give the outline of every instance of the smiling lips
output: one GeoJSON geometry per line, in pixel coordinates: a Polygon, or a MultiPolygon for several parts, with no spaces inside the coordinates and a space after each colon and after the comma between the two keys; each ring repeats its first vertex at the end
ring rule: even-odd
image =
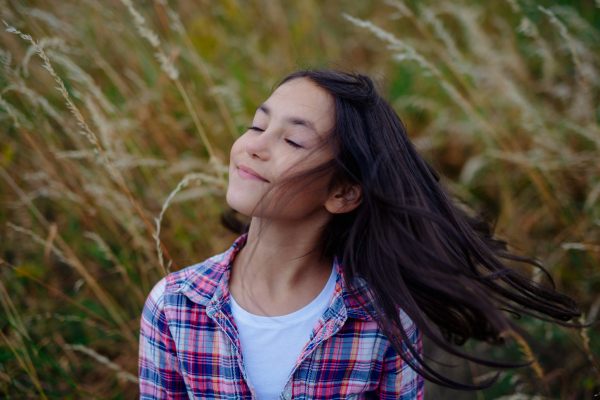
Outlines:
{"type": "Polygon", "coordinates": [[[245,179],[262,181],[265,182],[269,182],[269,181],[265,179],[256,172],[250,168],[244,165],[239,165],[237,171],[238,175],[243,178],[245,179]]]}

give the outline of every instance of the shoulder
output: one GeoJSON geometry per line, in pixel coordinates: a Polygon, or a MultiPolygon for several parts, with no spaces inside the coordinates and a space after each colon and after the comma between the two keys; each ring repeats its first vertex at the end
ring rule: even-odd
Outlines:
{"type": "Polygon", "coordinates": [[[145,308],[152,306],[162,309],[164,302],[164,294],[167,283],[167,277],[164,277],[156,283],[147,298],[145,308]]]}
{"type": "MultiPolygon", "coordinates": [[[[401,328],[406,336],[406,339],[402,338],[401,343],[402,351],[405,356],[412,358],[412,351],[409,349],[413,348],[417,353],[422,354],[422,345],[421,334],[417,326],[408,315],[405,311],[399,308],[399,317],[401,324],[401,328]]],[[[396,353],[396,351],[389,337],[385,337],[385,350],[388,355],[396,353]]]]}
{"type": "MultiPolygon", "coordinates": [[[[383,358],[394,357],[395,349],[393,344],[384,331],[381,323],[386,323],[380,317],[381,313],[385,314],[381,308],[380,304],[375,302],[376,295],[372,290],[369,284],[364,280],[359,278],[355,278],[352,293],[348,289],[344,287],[343,296],[348,318],[344,321],[345,329],[350,331],[364,342],[368,343],[377,348],[378,357],[383,358]]],[[[411,354],[410,347],[419,352],[421,351],[421,335],[416,325],[407,313],[398,306],[396,308],[398,321],[400,322],[399,328],[403,331],[404,335],[396,330],[396,334],[405,338],[401,340],[402,349],[404,354],[411,354]]]]}
{"type": "MultiPolygon", "coordinates": [[[[209,258],[199,263],[187,267],[181,270],[171,273],[164,278],[165,284],[164,291],[170,293],[177,292],[182,287],[193,282],[197,279],[210,274],[215,265],[220,263],[223,257],[224,253],[222,253],[209,258]]],[[[159,282],[157,286],[161,283],[159,282]]]]}
{"type": "Polygon", "coordinates": [[[237,239],[229,249],[202,262],[191,266],[167,276],[167,285],[165,290],[167,294],[175,292],[185,294],[193,301],[199,303],[208,302],[226,273],[228,274],[232,261],[238,251],[245,245],[247,238],[247,233],[237,239]]]}
{"type": "Polygon", "coordinates": [[[421,340],[420,332],[416,325],[404,310],[399,309],[400,319],[402,327],[408,338],[412,344],[419,344],[421,340]]]}
{"type": "MultiPolygon", "coordinates": [[[[345,280],[340,279],[344,302],[349,318],[362,320],[368,326],[376,326],[379,331],[380,313],[383,313],[381,304],[375,300],[378,298],[377,294],[373,291],[371,286],[366,280],[359,277],[354,277],[351,289],[346,286],[345,280]]],[[[407,313],[398,305],[396,309],[402,329],[413,343],[417,342],[420,338],[417,327],[407,313]]]]}
{"type": "MultiPolygon", "coordinates": [[[[361,304],[361,313],[356,309],[352,311],[353,318],[348,318],[345,323],[346,327],[356,335],[365,343],[372,343],[367,346],[376,348],[377,358],[381,360],[386,360],[398,358],[398,362],[402,363],[391,338],[385,332],[381,325],[383,321],[378,316],[375,310],[375,305],[369,302],[365,304],[361,304]]],[[[421,334],[417,326],[406,312],[398,306],[397,310],[399,319],[401,332],[396,331],[395,335],[397,334],[400,339],[403,357],[413,358],[413,351],[422,356],[422,345],[421,334]]]]}
{"type": "Polygon", "coordinates": [[[202,262],[187,267],[179,271],[171,273],[157,282],[149,294],[145,305],[145,309],[155,310],[157,312],[164,310],[166,304],[174,301],[179,302],[176,298],[184,296],[197,303],[205,303],[211,298],[229,265],[231,254],[231,248],[227,251],[209,258],[202,262]]]}

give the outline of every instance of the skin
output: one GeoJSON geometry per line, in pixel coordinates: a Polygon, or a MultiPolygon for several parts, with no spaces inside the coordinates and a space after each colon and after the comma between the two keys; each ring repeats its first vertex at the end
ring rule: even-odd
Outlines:
{"type": "Polygon", "coordinates": [[[327,141],[328,136],[334,125],[335,106],[330,94],[308,79],[300,78],[284,83],[257,110],[251,128],[234,143],[231,150],[227,202],[234,209],[252,218],[246,246],[238,252],[232,263],[229,285],[230,292],[240,306],[250,313],[261,316],[279,316],[295,312],[313,301],[323,289],[332,271],[332,260],[323,257],[318,248],[319,231],[331,220],[334,213],[350,212],[360,204],[360,192],[357,187],[340,185],[329,192],[328,187],[331,174],[316,180],[312,179],[296,183],[302,190],[289,199],[281,190],[281,183],[287,177],[306,171],[331,159],[333,155],[327,141]],[[244,172],[248,167],[263,179],[257,177],[251,172],[244,172]]]}

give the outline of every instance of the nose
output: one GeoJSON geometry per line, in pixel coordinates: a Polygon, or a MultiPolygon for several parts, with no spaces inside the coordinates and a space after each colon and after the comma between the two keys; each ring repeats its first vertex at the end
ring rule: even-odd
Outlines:
{"type": "Polygon", "coordinates": [[[263,161],[268,159],[270,155],[269,144],[269,137],[263,131],[261,134],[256,136],[246,144],[246,152],[253,158],[257,158],[263,160],[263,161]]]}

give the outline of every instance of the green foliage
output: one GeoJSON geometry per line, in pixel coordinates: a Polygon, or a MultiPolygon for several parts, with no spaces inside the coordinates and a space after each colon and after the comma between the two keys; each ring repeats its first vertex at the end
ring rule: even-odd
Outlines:
{"type": "MultiPolygon", "coordinates": [[[[558,288],[578,299],[587,318],[598,318],[600,306],[600,107],[600,10],[597,2],[499,0],[484,2],[451,0],[370,2],[347,0],[177,2],[158,0],[131,3],[127,0],[45,1],[0,0],[1,17],[14,31],[0,34],[0,319],[0,390],[6,398],[136,398],[137,340],[141,308],[150,289],[165,273],[192,265],[228,248],[236,237],[220,226],[219,218],[224,209],[229,149],[278,80],[297,65],[334,62],[384,78],[388,97],[403,120],[415,145],[442,173],[444,186],[467,206],[490,213],[497,221],[497,233],[523,255],[536,256],[551,273],[558,288]],[[16,34],[15,29],[32,36],[33,42],[16,34]],[[36,51],[48,57],[47,67],[36,51]]],[[[524,316],[520,324],[531,337],[525,343],[508,336],[505,347],[468,343],[463,350],[498,360],[522,362],[538,355],[535,366],[503,371],[496,385],[479,393],[454,392],[428,385],[428,399],[591,399],[600,392],[600,334],[596,328],[575,331],[524,316]]],[[[494,372],[429,351],[434,359],[459,366],[439,370],[466,382],[484,382],[494,372]]],[[[523,270],[535,280],[545,279],[538,271],[523,270]]]]}

